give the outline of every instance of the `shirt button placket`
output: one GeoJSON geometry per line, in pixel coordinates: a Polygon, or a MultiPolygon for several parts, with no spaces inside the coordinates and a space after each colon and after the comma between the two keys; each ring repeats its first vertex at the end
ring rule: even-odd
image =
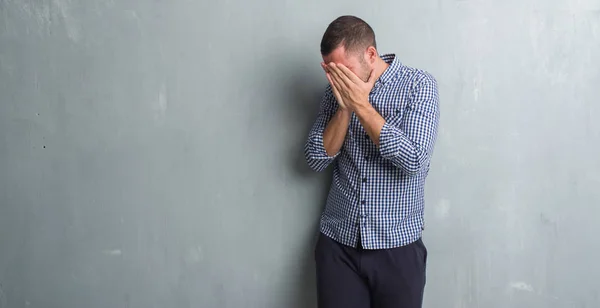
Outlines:
{"type": "Polygon", "coordinates": [[[366,203],[366,200],[362,200],[361,205],[362,205],[360,209],[360,214],[361,212],[360,216],[362,219],[363,221],[367,216],[365,207],[366,203]]]}
{"type": "Polygon", "coordinates": [[[361,213],[360,217],[364,220],[368,216],[367,213],[366,206],[367,202],[366,197],[366,188],[367,178],[365,177],[366,178],[362,178],[362,193],[363,199],[361,202],[360,213],[361,213]]]}

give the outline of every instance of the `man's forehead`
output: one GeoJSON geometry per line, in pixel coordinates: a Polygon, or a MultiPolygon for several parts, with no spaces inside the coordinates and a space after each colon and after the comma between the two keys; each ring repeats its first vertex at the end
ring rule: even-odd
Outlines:
{"type": "Polygon", "coordinates": [[[343,46],[341,46],[334,50],[328,55],[327,56],[323,56],[323,59],[325,63],[331,63],[331,62],[348,66],[351,64],[351,58],[352,58],[350,54],[346,52],[343,46]]]}

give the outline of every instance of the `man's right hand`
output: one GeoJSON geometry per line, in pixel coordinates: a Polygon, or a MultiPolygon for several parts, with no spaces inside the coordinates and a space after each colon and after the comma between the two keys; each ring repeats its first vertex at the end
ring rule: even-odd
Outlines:
{"type": "Polygon", "coordinates": [[[333,79],[330,70],[325,63],[321,63],[331,87],[339,108],[327,124],[323,134],[323,144],[328,156],[332,157],[341,151],[349,126],[352,113],[351,111],[342,99],[339,90],[339,86],[334,78],[333,79]]]}
{"type": "Polygon", "coordinates": [[[328,66],[324,63],[322,61],[321,65],[326,74],[326,76],[331,86],[332,90],[333,93],[340,108],[346,111],[348,110],[347,106],[343,101],[340,94],[339,90],[339,86],[334,78],[332,78],[331,73],[329,70],[328,66]]]}

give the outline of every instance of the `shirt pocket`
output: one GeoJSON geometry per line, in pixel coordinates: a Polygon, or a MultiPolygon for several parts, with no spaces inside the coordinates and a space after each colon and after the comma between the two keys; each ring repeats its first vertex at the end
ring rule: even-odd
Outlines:
{"type": "Polygon", "coordinates": [[[388,123],[394,126],[399,126],[406,111],[408,105],[405,99],[404,100],[401,94],[397,97],[391,98],[391,99],[382,103],[379,111],[381,115],[386,121],[388,123]]]}

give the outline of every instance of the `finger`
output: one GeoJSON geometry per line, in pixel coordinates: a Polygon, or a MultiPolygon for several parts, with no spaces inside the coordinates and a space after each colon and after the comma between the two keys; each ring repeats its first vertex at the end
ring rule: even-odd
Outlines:
{"type": "Polygon", "coordinates": [[[342,64],[337,65],[337,66],[339,69],[348,80],[352,82],[357,84],[360,82],[361,82],[365,83],[349,69],[342,64]]]}
{"type": "Polygon", "coordinates": [[[327,69],[327,65],[323,62],[321,62],[321,66],[325,72],[329,71],[327,69]]]}
{"type": "Polygon", "coordinates": [[[330,75],[328,72],[327,77],[331,85],[332,91],[335,97],[339,104],[343,107],[345,107],[339,91],[337,82],[332,78],[331,73],[330,75]]]}
{"type": "Polygon", "coordinates": [[[336,98],[340,99],[340,95],[338,82],[334,79],[330,73],[328,73],[327,76],[328,79],[332,88],[332,90],[336,98]]]}
{"type": "Polygon", "coordinates": [[[335,83],[330,73],[328,73],[330,72],[326,73],[326,76],[331,86],[332,90],[334,93],[335,95],[336,88],[335,83]]]}
{"type": "Polygon", "coordinates": [[[356,76],[346,67],[341,64],[336,64],[336,66],[335,66],[338,71],[340,78],[348,88],[354,87],[353,86],[358,83],[352,78],[356,76]]]}
{"type": "Polygon", "coordinates": [[[328,65],[326,69],[327,69],[327,71],[330,76],[330,77],[338,86],[339,88],[339,84],[341,81],[339,74],[331,65],[328,65]]]}
{"type": "Polygon", "coordinates": [[[334,73],[334,76],[338,81],[341,86],[346,87],[348,88],[352,86],[352,82],[343,72],[339,67],[339,66],[334,63],[333,63],[329,65],[330,71],[334,73]]]}
{"type": "Polygon", "coordinates": [[[349,89],[347,85],[337,77],[336,76],[332,74],[331,76],[333,84],[337,94],[338,95],[340,100],[343,100],[347,95],[349,91],[349,89]]]}

